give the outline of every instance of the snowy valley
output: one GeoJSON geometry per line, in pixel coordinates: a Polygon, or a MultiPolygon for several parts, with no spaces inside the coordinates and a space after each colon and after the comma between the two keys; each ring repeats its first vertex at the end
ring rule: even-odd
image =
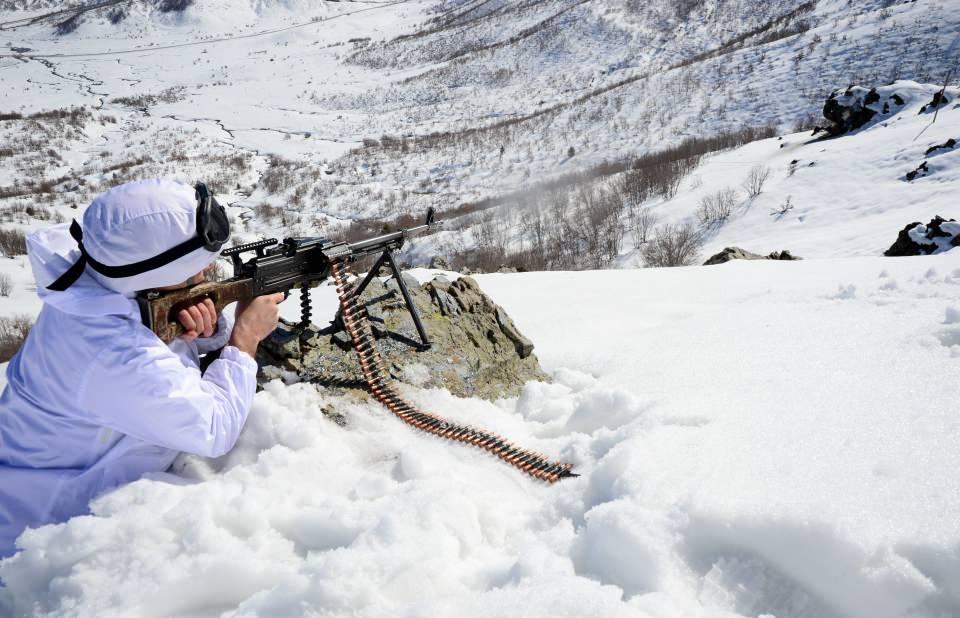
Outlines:
{"type": "MultiPolygon", "coordinates": [[[[227,206],[238,241],[289,236],[354,237],[417,222],[431,205],[445,221],[444,231],[412,241],[401,257],[420,281],[471,274],[531,341],[552,382],[528,382],[519,396],[487,401],[407,384],[404,396],[455,421],[481,425],[574,465],[579,476],[551,486],[535,482],[482,452],[413,431],[371,400],[315,384],[276,380],[259,393],[237,448],[218,460],[182,456],[174,469],[98,497],[90,515],[24,533],[21,553],[0,563],[0,616],[570,616],[846,618],[960,617],[960,448],[960,381],[960,252],[952,248],[960,223],[930,221],[960,217],[960,1],[704,0],[413,0],[381,3],[247,0],[109,2],[89,10],[78,3],[0,0],[0,348],[10,355],[40,308],[21,234],[78,217],[94,195],[124,181],[161,175],[210,183],[227,206]],[[786,250],[802,260],[736,260],[706,267],[702,262],[730,246],[762,255],[786,250]],[[829,97],[861,120],[830,135],[823,111],[829,97]],[[908,238],[930,255],[884,256],[899,238],[908,238]],[[696,240],[678,257],[665,245],[686,231],[696,240]],[[343,427],[326,417],[330,408],[347,418],[343,427]]],[[[332,286],[312,291],[318,323],[333,316],[337,302],[332,286]]],[[[299,303],[291,297],[281,312],[297,320],[299,303]]]]}

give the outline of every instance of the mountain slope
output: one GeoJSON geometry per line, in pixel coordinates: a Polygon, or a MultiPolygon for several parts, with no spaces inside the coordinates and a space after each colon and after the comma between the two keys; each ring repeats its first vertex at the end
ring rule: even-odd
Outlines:
{"type": "MultiPolygon", "coordinates": [[[[828,91],[850,83],[884,84],[901,77],[936,83],[957,59],[947,51],[960,34],[956,20],[947,19],[949,8],[906,3],[884,8],[878,3],[866,3],[853,10],[841,3],[765,3],[763,11],[730,4],[690,22],[703,24],[699,30],[660,19],[655,6],[629,22],[626,9],[604,15],[593,4],[553,3],[549,10],[537,2],[537,20],[569,8],[559,23],[520,40],[462,56],[403,84],[364,94],[363,102],[378,109],[395,109],[406,118],[421,121],[421,127],[404,127],[400,134],[434,133],[434,139],[411,139],[406,152],[366,147],[344,163],[377,166],[380,186],[409,186],[409,169],[431,170],[433,161],[455,162],[425,178],[442,198],[452,186],[460,196],[480,198],[601,162],[632,157],[674,145],[688,135],[703,136],[747,126],[777,125],[785,129],[816,116],[828,91]],[[715,48],[716,56],[697,60],[697,55],[715,48]],[[577,158],[564,156],[572,146],[577,158]],[[736,44],[749,32],[757,33],[736,44]]],[[[359,62],[379,56],[405,62],[416,49],[446,50],[445,32],[401,40],[354,56],[359,62]]],[[[508,42],[515,31],[495,16],[485,30],[508,42]]],[[[331,105],[359,106],[361,100],[332,98],[331,105]]],[[[469,43],[454,52],[442,51],[439,59],[470,49],[469,43]]],[[[389,126],[372,128],[374,138],[389,126]]]]}

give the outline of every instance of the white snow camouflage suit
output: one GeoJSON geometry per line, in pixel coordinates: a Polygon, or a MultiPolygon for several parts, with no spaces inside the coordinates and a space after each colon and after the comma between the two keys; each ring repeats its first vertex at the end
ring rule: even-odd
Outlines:
{"type": "MultiPolygon", "coordinates": [[[[50,291],[45,288],[67,270],[80,255],[66,223],[28,236],[28,252],[43,308],[27,340],[7,369],[8,384],[0,399],[0,558],[16,552],[14,541],[24,528],[60,521],[88,512],[89,501],[104,491],[140,478],[144,473],[165,471],[180,451],[214,457],[231,450],[247,417],[255,391],[256,365],[252,358],[229,345],[201,377],[197,355],[224,345],[232,327],[221,317],[215,336],[188,342],[178,339],[168,347],[142,324],[134,292],[183,282],[206,267],[218,255],[201,247],[161,268],[131,277],[110,279],[87,266],[79,279],[65,291],[50,291]]],[[[83,215],[83,245],[94,260],[111,265],[131,264],[149,258],[196,236],[196,199],[193,187],[162,179],[125,184],[97,197],[83,215]]]]}

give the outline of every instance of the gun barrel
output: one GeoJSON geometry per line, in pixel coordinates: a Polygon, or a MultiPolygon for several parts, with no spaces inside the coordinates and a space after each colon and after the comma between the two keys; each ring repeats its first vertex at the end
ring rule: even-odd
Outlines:
{"type": "Polygon", "coordinates": [[[438,223],[417,226],[348,244],[349,251],[355,256],[370,252],[382,251],[385,247],[400,247],[407,237],[419,234],[438,226],[438,223]]]}

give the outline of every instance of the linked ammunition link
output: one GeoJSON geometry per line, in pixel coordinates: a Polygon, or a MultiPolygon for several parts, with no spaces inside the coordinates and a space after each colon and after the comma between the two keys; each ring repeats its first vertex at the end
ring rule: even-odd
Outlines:
{"type": "Polygon", "coordinates": [[[551,461],[545,455],[519,448],[500,436],[479,428],[454,423],[436,415],[425,413],[403,400],[397,392],[379,353],[364,305],[348,284],[349,270],[343,260],[336,259],[331,261],[331,271],[340,303],[343,322],[355,348],[364,377],[371,391],[377,399],[402,421],[416,428],[440,437],[473,445],[486,450],[509,464],[538,479],[551,483],[567,477],[577,476],[570,472],[572,464],[551,461]]]}

